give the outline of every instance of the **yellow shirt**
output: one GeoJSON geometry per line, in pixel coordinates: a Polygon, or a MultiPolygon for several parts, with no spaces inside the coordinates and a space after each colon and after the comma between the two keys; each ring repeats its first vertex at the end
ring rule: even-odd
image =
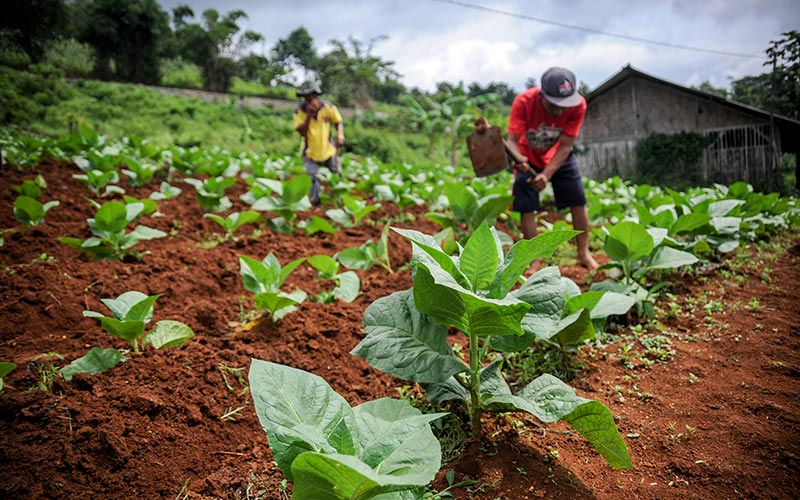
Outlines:
{"type": "MultiPolygon", "coordinates": [[[[342,118],[336,106],[327,101],[321,101],[322,105],[316,116],[311,119],[309,123],[306,136],[301,145],[301,153],[305,156],[315,161],[320,162],[324,161],[336,154],[336,149],[334,141],[331,135],[331,124],[335,125],[341,122],[342,118]]],[[[305,103],[301,103],[295,110],[293,120],[293,124],[295,129],[304,123],[306,118],[305,103]]]]}

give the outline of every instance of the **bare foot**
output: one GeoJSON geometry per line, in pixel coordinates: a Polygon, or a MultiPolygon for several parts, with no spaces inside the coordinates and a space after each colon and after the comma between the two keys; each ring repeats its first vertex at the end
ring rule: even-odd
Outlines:
{"type": "Polygon", "coordinates": [[[584,256],[578,256],[582,266],[590,271],[596,270],[599,266],[598,262],[589,254],[584,256]]]}

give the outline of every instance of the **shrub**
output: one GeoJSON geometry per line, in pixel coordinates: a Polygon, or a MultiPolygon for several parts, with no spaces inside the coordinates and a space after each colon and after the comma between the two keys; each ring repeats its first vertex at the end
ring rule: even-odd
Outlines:
{"type": "Polygon", "coordinates": [[[46,49],[43,59],[44,63],[49,64],[63,71],[67,76],[78,77],[88,77],[94,68],[94,51],[88,44],[82,43],[72,39],[52,42],[46,49]]]}
{"type": "Polygon", "coordinates": [[[179,57],[171,59],[166,59],[162,60],[160,69],[161,75],[161,84],[166,86],[195,89],[201,89],[203,85],[202,75],[202,71],[200,67],[179,57]]]}

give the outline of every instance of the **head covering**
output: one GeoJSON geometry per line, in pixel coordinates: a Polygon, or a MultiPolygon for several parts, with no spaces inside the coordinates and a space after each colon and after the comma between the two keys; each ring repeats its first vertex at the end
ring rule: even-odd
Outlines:
{"type": "Polygon", "coordinates": [[[306,81],[296,92],[297,97],[303,97],[308,95],[313,94],[321,95],[322,93],[319,83],[314,81],[306,81]]]}
{"type": "Polygon", "coordinates": [[[582,101],[581,95],[577,92],[576,83],[576,79],[574,73],[568,69],[560,67],[551,67],[545,71],[542,77],[541,82],[542,95],[550,102],[555,105],[561,107],[571,107],[580,105],[582,101]]]}

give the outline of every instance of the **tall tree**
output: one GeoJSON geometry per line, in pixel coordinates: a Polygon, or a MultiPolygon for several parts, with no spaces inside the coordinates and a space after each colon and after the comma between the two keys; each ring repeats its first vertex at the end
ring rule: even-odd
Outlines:
{"type": "Polygon", "coordinates": [[[357,107],[372,108],[372,95],[375,88],[384,84],[388,81],[395,81],[399,75],[392,67],[395,62],[385,61],[379,57],[372,55],[372,49],[377,41],[385,39],[385,36],[372,38],[366,44],[350,36],[347,42],[332,39],[329,43],[333,46],[333,50],[321,58],[319,65],[319,75],[324,87],[336,95],[338,100],[344,105],[353,105],[357,107]]]}
{"type": "Polygon", "coordinates": [[[5,32],[8,37],[25,52],[33,62],[38,62],[43,55],[46,44],[61,33],[65,29],[68,19],[67,9],[63,0],[4,0],[2,12],[0,16],[0,31],[5,32]]]}
{"type": "Polygon", "coordinates": [[[313,39],[306,29],[307,28],[301,26],[290,33],[288,37],[280,39],[277,41],[271,52],[271,63],[276,69],[276,73],[281,76],[295,72],[300,72],[305,79],[314,72],[318,64],[319,58],[313,45],[313,39]]]}
{"type": "Polygon", "coordinates": [[[158,59],[161,39],[169,33],[168,16],[155,0],[131,0],[124,2],[116,0],[94,0],[86,5],[85,16],[81,30],[83,40],[93,47],[97,57],[96,71],[101,78],[115,78],[119,80],[152,84],[158,83],[160,79],[158,59]]]}
{"type": "Polygon", "coordinates": [[[732,82],[731,96],[734,100],[795,119],[800,119],[800,31],[790,31],[782,34],[781,40],[771,42],[771,46],[766,51],[767,59],[764,65],[768,67],[770,71],[756,76],[748,76],[732,82]]]}
{"type": "Polygon", "coordinates": [[[173,9],[173,24],[175,28],[173,34],[174,52],[201,67],[203,72],[204,89],[222,92],[229,90],[231,80],[235,73],[237,60],[241,58],[245,50],[264,37],[260,34],[249,30],[242,32],[239,23],[241,19],[248,19],[247,14],[241,10],[235,10],[222,15],[214,9],[207,9],[202,13],[203,24],[185,22],[187,17],[193,17],[194,13],[184,4],[173,9]]]}

